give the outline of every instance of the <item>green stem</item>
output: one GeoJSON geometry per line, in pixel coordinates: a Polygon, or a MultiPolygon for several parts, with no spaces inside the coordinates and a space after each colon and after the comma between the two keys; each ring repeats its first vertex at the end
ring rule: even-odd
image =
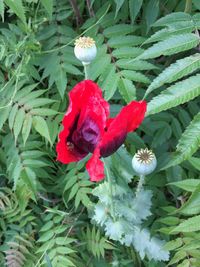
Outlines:
{"type": "Polygon", "coordinates": [[[105,170],[107,179],[109,186],[109,191],[111,202],[111,214],[113,217],[114,221],[116,221],[114,207],[113,196],[113,192],[112,179],[110,175],[109,171],[103,158],[102,160],[104,163],[105,170]]]}
{"type": "Polygon", "coordinates": [[[186,0],[185,7],[185,8],[184,12],[187,13],[191,13],[192,7],[192,0],[186,0]]]}
{"type": "Polygon", "coordinates": [[[89,79],[88,78],[88,68],[89,64],[83,64],[84,68],[85,80],[89,79]]]}
{"type": "Polygon", "coordinates": [[[145,176],[144,175],[140,175],[139,179],[139,183],[138,183],[136,191],[136,195],[138,195],[138,193],[142,190],[144,182],[145,182],[145,176]]]}

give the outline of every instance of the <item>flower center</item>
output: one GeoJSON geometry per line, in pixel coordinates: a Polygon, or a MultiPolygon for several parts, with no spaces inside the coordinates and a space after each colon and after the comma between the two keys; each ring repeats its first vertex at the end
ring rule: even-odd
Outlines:
{"type": "Polygon", "coordinates": [[[141,163],[149,164],[153,161],[155,157],[154,153],[150,150],[149,151],[146,147],[145,149],[141,149],[137,152],[136,156],[137,160],[141,163]]]}
{"type": "Polygon", "coordinates": [[[83,123],[80,129],[76,129],[72,135],[72,142],[77,146],[79,150],[89,153],[89,152],[93,152],[100,138],[100,131],[98,126],[94,121],[89,118],[87,118],[83,123]]]}
{"type": "Polygon", "coordinates": [[[77,46],[81,48],[89,48],[93,46],[94,46],[95,42],[92,38],[88,37],[81,37],[75,40],[75,46],[77,46]]]}

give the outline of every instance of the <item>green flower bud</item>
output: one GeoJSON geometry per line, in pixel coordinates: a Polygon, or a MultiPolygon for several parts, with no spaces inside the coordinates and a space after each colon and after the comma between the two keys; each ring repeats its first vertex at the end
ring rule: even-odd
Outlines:
{"type": "Polygon", "coordinates": [[[132,160],[132,164],[133,168],[137,173],[137,174],[142,175],[147,175],[153,172],[155,169],[157,165],[157,161],[155,155],[152,151],[146,148],[144,149],[140,149],[134,156],[132,160]]]}
{"type": "Polygon", "coordinates": [[[95,58],[97,53],[97,49],[95,43],[95,42],[92,38],[88,37],[79,37],[75,42],[75,46],[74,51],[76,58],[80,60],[81,61],[83,65],[87,65],[91,63],[91,61],[95,58]]]}

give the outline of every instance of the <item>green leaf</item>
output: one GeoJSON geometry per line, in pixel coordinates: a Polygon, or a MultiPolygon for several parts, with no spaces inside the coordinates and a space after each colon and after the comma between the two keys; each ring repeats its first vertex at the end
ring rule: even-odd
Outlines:
{"type": "Polygon", "coordinates": [[[40,135],[44,137],[51,143],[51,142],[48,126],[46,122],[42,117],[36,116],[33,119],[33,125],[35,129],[40,135]]]}
{"type": "Polygon", "coordinates": [[[47,253],[45,253],[45,257],[44,255],[46,261],[47,267],[53,267],[51,263],[51,261],[47,253]]]}
{"type": "Polygon", "coordinates": [[[200,171],[200,158],[192,157],[189,159],[189,161],[191,164],[196,170],[200,171]]]}
{"type": "Polygon", "coordinates": [[[185,33],[187,34],[182,34],[174,36],[172,36],[165,40],[159,42],[155,44],[149,48],[144,51],[141,55],[136,58],[138,59],[147,59],[154,58],[158,57],[162,55],[170,55],[185,51],[191,49],[195,47],[199,44],[199,38],[196,34],[190,33],[185,33]]]}
{"type": "Polygon", "coordinates": [[[31,117],[30,113],[27,113],[25,116],[25,117],[22,129],[22,136],[24,144],[25,144],[29,136],[31,130],[32,122],[32,115],[31,117]]]}
{"type": "Polygon", "coordinates": [[[158,76],[155,78],[148,88],[145,94],[146,97],[150,92],[151,92],[157,88],[167,83],[171,83],[195,71],[200,68],[200,55],[199,53],[179,60],[172,64],[167,68],[158,76]]]}
{"type": "Polygon", "coordinates": [[[4,21],[4,10],[5,8],[3,0],[0,0],[0,13],[3,23],[4,21]]]}
{"type": "Polygon", "coordinates": [[[136,89],[132,82],[133,81],[131,81],[127,79],[121,78],[118,83],[119,91],[122,96],[127,103],[131,102],[132,100],[136,99],[136,89]]]}
{"type": "Polygon", "coordinates": [[[167,242],[164,246],[165,249],[169,250],[173,250],[178,248],[182,246],[183,242],[182,238],[177,238],[177,239],[167,242]]]}
{"type": "Polygon", "coordinates": [[[66,71],[63,65],[61,64],[57,66],[59,67],[58,68],[55,74],[55,82],[61,97],[63,99],[66,89],[67,81],[66,71]]]}
{"type": "Polygon", "coordinates": [[[115,18],[117,17],[118,13],[122,6],[125,0],[114,0],[116,5],[115,18]]]}
{"type": "Polygon", "coordinates": [[[23,4],[22,0],[4,0],[5,3],[12,11],[13,12],[26,24],[25,9],[23,5],[23,4]]]}
{"type": "Polygon", "coordinates": [[[171,108],[179,105],[189,101],[193,99],[199,95],[200,93],[200,74],[195,75],[197,76],[193,76],[183,81],[181,81],[170,87],[164,91],[159,95],[155,97],[148,103],[147,114],[148,115],[154,114],[171,108]]]}
{"type": "Polygon", "coordinates": [[[168,264],[168,265],[172,265],[173,264],[178,263],[178,262],[186,257],[187,257],[187,253],[184,251],[181,250],[175,253],[175,254],[168,264]]]}
{"type": "Polygon", "coordinates": [[[106,71],[107,76],[104,76],[104,80],[101,87],[103,88],[105,99],[108,100],[113,96],[116,91],[118,83],[119,77],[115,72],[115,67],[113,66],[112,65],[110,69],[106,71]]]}
{"type": "Polygon", "coordinates": [[[179,141],[177,146],[177,150],[170,161],[165,167],[166,168],[171,167],[169,166],[174,166],[189,158],[197,151],[199,146],[200,146],[200,113],[198,113],[191,122],[189,126],[187,127],[185,131],[182,135],[179,141]]]}
{"type": "Polygon", "coordinates": [[[15,139],[16,141],[17,139],[19,134],[22,128],[23,123],[24,121],[25,115],[24,108],[23,110],[22,108],[18,110],[16,115],[14,124],[13,128],[15,139]]]}
{"type": "Polygon", "coordinates": [[[145,7],[145,16],[147,27],[147,32],[146,30],[147,34],[151,26],[155,21],[159,13],[159,0],[150,0],[145,7]]]}
{"type": "Polygon", "coordinates": [[[194,192],[199,185],[200,185],[200,181],[197,179],[186,179],[181,181],[169,183],[169,185],[173,185],[186,191],[193,192],[194,192]]]}
{"type": "Polygon", "coordinates": [[[53,230],[49,230],[51,231],[48,231],[41,235],[39,239],[38,238],[37,242],[45,242],[51,240],[54,235],[54,231],[53,230]]]}
{"type": "Polygon", "coordinates": [[[13,126],[15,119],[16,114],[18,110],[18,104],[14,104],[16,105],[12,106],[9,116],[8,121],[8,123],[11,130],[13,127],[13,126]]]}
{"type": "Polygon", "coordinates": [[[173,12],[175,13],[171,13],[161,18],[155,22],[153,26],[158,27],[163,26],[174,23],[182,21],[191,21],[192,18],[191,17],[188,13],[182,12],[173,12]]]}
{"type": "Polygon", "coordinates": [[[117,58],[133,58],[139,56],[144,50],[142,48],[138,47],[128,47],[125,46],[114,50],[112,53],[113,56],[117,58]]]}
{"type": "Polygon", "coordinates": [[[122,70],[121,73],[121,75],[125,77],[127,79],[138,82],[144,83],[147,84],[145,83],[149,84],[150,82],[149,78],[147,77],[143,74],[142,73],[130,70],[122,70]]]}
{"type": "Polygon", "coordinates": [[[139,12],[142,6],[143,0],[129,0],[129,6],[131,21],[132,25],[134,23],[135,19],[139,12]]]}
{"type": "Polygon", "coordinates": [[[168,23],[167,28],[162,29],[158,31],[157,31],[152,35],[144,42],[145,44],[153,42],[155,42],[167,39],[171,36],[176,35],[178,35],[186,33],[190,33],[195,30],[196,25],[195,25],[193,21],[183,21],[173,24],[169,24],[168,23]]]}
{"type": "Polygon", "coordinates": [[[119,24],[117,25],[111,26],[105,29],[103,33],[105,36],[109,38],[114,36],[125,35],[130,33],[133,32],[134,29],[132,25],[126,24],[119,24]]]}
{"type": "Polygon", "coordinates": [[[172,230],[171,233],[176,233],[181,232],[186,233],[199,231],[200,229],[200,222],[199,224],[200,219],[200,215],[196,216],[195,216],[184,221],[179,225],[172,230]]]}
{"type": "Polygon", "coordinates": [[[1,130],[8,117],[10,113],[10,108],[5,108],[1,110],[0,123],[0,130],[1,130]]]}
{"type": "Polygon", "coordinates": [[[37,196],[36,181],[36,177],[35,173],[29,168],[27,167],[22,171],[21,176],[24,182],[33,194],[34,194],[35,198],[34,200],[36,201],[37,196]]]}
{"type": "Polygon", "coordinates": [[[179,210],[180,213],[187,215],[195,215],[200,213],[200,186],[198,186],[187,201],[179,210]]]}
{"type": "Polygon", "coordinates": [[[41,0],[41,3],[44,7],[48,13],[51,19],[52,16],[53,8],[53,0],[41,0]]]}
{"type": "Polygon", "coordinates": [[[113,37],[108,40],[108,45],[113,48],[118,48],[126,46],[131,46],[129,47],[136,46],[142,44],[145,40],[145,38],[140,36],[133,35],[130,35],[126,36],[117,36],[113,37]]]}

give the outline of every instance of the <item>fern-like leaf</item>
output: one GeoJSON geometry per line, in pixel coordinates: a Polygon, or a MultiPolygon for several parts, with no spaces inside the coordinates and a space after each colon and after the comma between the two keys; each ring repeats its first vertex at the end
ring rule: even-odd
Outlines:
{"type": "Polygon", "coordinates": [[[167,68],[158,76],[155,78],[148,88],[145,94],[146,97],[150,92],[151,92],[157,88],[167,83],[171,83],[195,71],[200,68],[200,54],[196,54],[179,60],[172,64],[167,68]]]}
{"type": "Polygon", "coordinates": [[[147,59],[154,58],[158,57],[162,55],[170,55],[185,51],[191,49],[195,47],[199,44],[199,37],[196,35],[192,33],[185,33],[187,34],[182,34],[174,36],[172,36],[167,39],[155,44],[151,47],[144,51],[141,55],[136,58],[139,59],[147,59]]]}
{"type": "Polygon", "coordinates": [[[159,95],[155,97],[148,103],[147,114],[148,115],[154,114],[182,104],[191,100],[198,96],[200,93],[200,74],[195,75],[197,76],[193,76],[183,81],[179,82],[174,85],[173,85],[164,91],[159,95]]]}
{"type": "Polygon", "coordinates": [[[177,146],[177,150],[173,157],[170,161],[165,168],[171,167],[181,163],[183,161],[190,158],[197,150],[199,148],[200,144],[200,113],[198,113],[194,118],[190,124],[182,135],[179,141],[177,146]]]}

